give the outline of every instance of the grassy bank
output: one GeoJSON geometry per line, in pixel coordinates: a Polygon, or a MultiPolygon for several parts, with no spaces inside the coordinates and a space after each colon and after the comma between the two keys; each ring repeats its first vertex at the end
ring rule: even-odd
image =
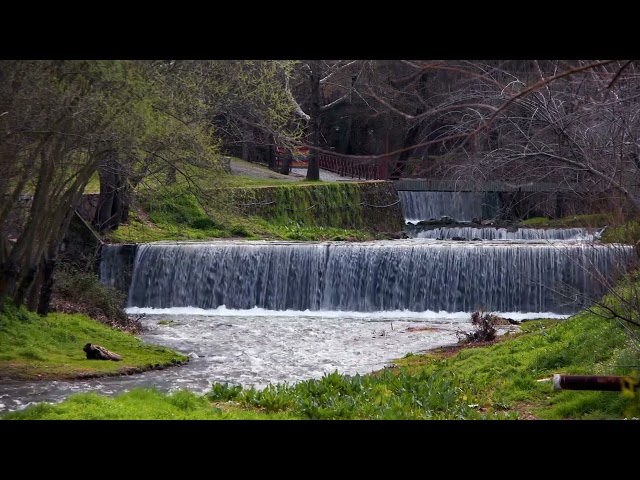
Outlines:
{"type": "Polygon", "coordinates": [[[397,194],[389,182],[334,182],[297,180],[272,172],[264,167],[234,159],[247,173],[256,172],[257,178],[198,169],[188,172],[188,176],[178,173],[174,184],[167,184],[163,178],[150,178],[136,187],[128,221],[107,235],[107,240],[116,243],[134,243],[164,240],[208,240],[226,238],[290,240],[365,240],[377,238],[388,238],[388,234],[396,234],[404,228],[401,209],[397,202],[397,194]],[[269,178],[268,175],[287,179],[269,178]],[[378,207],[390,204],[386,209],[378,207]]]}
{"type": "MultiPolygon", "coordinates": [[[[461,345],[455,349],[441,349],[425,354],[409,354],[395,362],[396,367],[366,375],[345,376],[335,372],[320,379],[288,384],[272,385],[261,391],[225,384],[214,384],[206,396],[184,391],[168,394],[146,389],[136,389],[111,399],[91,393],[77,394],[56,405],[41,404],[3,415],[3,419],[394,419],[502,419],[506,420],[551,419],[613,420],[640,416],[638,396],[622,392],[554,390],[551,379],[554,374],[624,375],[635,378],[639,358],[628,333],[620,323],[586,311],[562,321],[541,320],[522,323],[520,332],[499,338],[490,346],[461,345]]],[[[162,348],[142,344],[132,335],[106,328],[85,317],[56,314],[45,320],[10,306],[0,317],[2,324],[0,370],[24,378],[117,373],[125,369],[178,364],[185,357],[162,348]],[[87,342],[97,343],[124,356],[123,362],[85,360],[82,346],[87,342]]]]}
{"type": "MultiPolygon", "coordinates": [[[[394,361],[394,367],[367,375],[345,376],[335,372],[320,379],[271,386],[261,391],[225,384],[214,384],[205,396],[182,390],[168,395],[151,389],[136,389],[112,398],[92,393],[75,394],[57,405],[41,404],[0,416],[4,419],[206,419],[214,420],[341,419],[504,420],[544,419],[609,420],[640,417],[640,395],[631,391],[616,392],[554,390],[551,379],[554,374],[624,375],[635,381],[640,362],[637,346],[637,328],[611,318],[606,312],[584,311],[564,321],[540,320],[523,323],[519,332],[497,338],[491,345],[463,344],[422,354],[412,353],[394,361]]],[[[216,180],[203,176],[203,183],[195,187],[186,181],[160,190],[149,184],[138,190],[130,221],[110,234],[111,242],[145,242],[159,240],[198,240],[235,237],[250,240],[265,238],[292,240],[363,240],[376,237],[369,228],[344,228],[350,223],[357,224],[353,213],[365,203],[358,195],[355,208],[347,210],[359,192],[343,195],[355,186],[330,186],[302,195],[292,182],[234,178],[233,185],[250,193],[235,198],[216,180]],[[330,222],[318,221],[312,208],[319,202],[332,206],[325,213],[330,222]],[[266,206],[267,213],[238,208],[253,203],[266,206]],[[275,188],[267,194],[263,187],[275,188]]],[[[189,357],[165,348],[142,343],[136,334],[112,327],[84,315],[55,313],[43,318],[8,303],[0,314],[0,378],[26,379],[65,379],[136,373],[155,368],[179,368],[189,357]],[[87,360],[82,348],[86,343],[98,344],[122,356],[122,362],[87,360]]],[[[530,219],[521,226],[555,227],[602,226],[607,218],[575,217],[560,220],[530,219]]],[[[61,282],[61,296],[68,301],[78,291],[92,291],[74,277],[61,282]]],[[[114,317],[111,302],[99,302],[101,315],[114,317]]],[[[629,318],[617,299],[609,299],[611,310],[629,318]]],[[[384,198],[368,201],[373,205],[385,205],[384,198]]],[[[611,242],[623,237],[613,230],[611,242]]],[[[637,321],[637,309],[631,311],[631,319],[637,321]]],[[[101,290],[92,297],[103,298],[101,290]]]]}
{"type": "Polygon", "coordinates": [[[67,379],[136,373],[151,369],[178,365],[188,360],[186,356],[163,347],[144,344],[137,336],[108,326],[84,315],[74,314],[52,313],[43,318],[23,308],[17,309],[8,299],[4,309],[0,315],[0,378],[31,380],[67,379]],[[123,361],[109,361],[87,360],[83,347],[88,343],[99,345],[121,356],[123,361]]]}

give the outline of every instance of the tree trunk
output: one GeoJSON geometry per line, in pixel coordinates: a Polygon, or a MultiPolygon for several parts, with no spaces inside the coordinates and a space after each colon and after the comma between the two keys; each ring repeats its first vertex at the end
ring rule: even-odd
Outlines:
{"type": "Polygon", "coordinates": [[[252,153],[254,145],[255,145],[253,129],[251,127],[247,127],[243,129],[242,142],[242,158],[244,161],[251,162],[253,161],[253,157],[252,153]]]}
{"type": "Polygon", "coordinates": [[[4,306],[4,299],[8,294],[9,280],[10,282],[11,263],[9,259],[10,255],[9,246],[9,242],[6,236],[2,233],[0,233],[0,310],[2,310],[4,306]]]}
{"type": "Polygon", "coordinates": [[[4,301],[6,297],[13,297],[18,279],[20,275],[20,267],[13,261],[9,259],[0,264],[0,310],[4,305],[4,301]]]}
{"type": "Polygon", "coordinates": [[[279,173],[286,175],[288,175],[291,171],[291,167],[293,156],[291,150],[287,148],[285,151],[283,158],[283,163],[280,169],[279,173]]]}
{"type": "MultiPolygon", "coordinates": [[[[413,151],[413,149],[402,151],[389,177],[390,180],[397,180],[404,174],[410,155],[413,151]]],[[[412,125],[407,132],[403,144],[403,148],[408,148],[416,143],[416,138],[420,130],[421,124],[418,122],[412,125]]],[[[421,99],[424,101],[427,95],[427,77],[424,73],[420,78],[420,86],[419,91],[421,99]]],[[[426,111],[424,105],[421,104],[417,107],[415,115],[418,116],[426,111]]]]}
{"type": "Polygon", "coordinates": [[[275,140],[273,136],[274,135],[270,135],[270,140],[268,148],[268,158],[267,160],[269,169],[274,170],[276,169],[275,146],[275,140]]]}
{"type": "Polygon", "coordinates": [[[107,166],[101,166],[98,171],[100,183],[100,191],[98,205],[92,222],[97,231],[101,233],[105,230],[109,219],[112,215],[113,206],[115,195],[116,184],[115,173],[107,166]]]}
{"type": "Polygon", "coordinates": [[[40,289],[40,295],[37,309],[37,313],[42,316],[48,315],[50,307],[50,303],[53,289],[55,267],[57,263],[57,258],[48,259],[44,262],[42,276],[42,285],[40,289]]]}
{"type": "Polygon", "coordinates": [[[37,266],[33,266],[28,269],[27,273],[23,276],[19,283],[13,296],[15,304],[19,306],[23,304],[28,293],[34,281],[37,274],[38,270],[37,266]]]}
{"type": "Polygon", "coordinates": [[[39,263],[36,275],[30,287],[27,298],[26,306],[29,311],[36,311],[38,306],[38,301],[40,293],[40,290],[44,280],[44,266],[45,262],[44,257],[39,263]]]}
{"type": "Polygon", "coordinates": [[[312,64],[312,71],[309,77],[311,93],[311,105],[308,126],[311,136],[311,150],[309,158],[306,179],[314,181],[319,180],[319,154],[317,150],[319,146],[320,134],[320,76],[319,67],[314,61],[312,64]]]}
{"type": "Polygon", "coordinates": [[[57,230],[51,234],[46,253],[46,258],[44,258],[41,264],[42,278],[42,285],[39,290],[40,294],[37,306],[37,313],[42,316],[46,316],[49,311],[54,279],[54,271],[58,261],[58,252],[63,241],[68,232],[71,221],[74,216],[78,204],[82,196],[81,192],[85,189],[83,188],[74,192],[70,201],[72,208],[67,209],[61,222],[57,230]]]}
{"type": "Polygon", "coordinates": [[[122,204],[119,224],[123,224],[128,223],[129,219],[130,209],[130,202],[129,189],[125,187],[122,204]]]}
{"type": "MultiPolygon", "coordinates": [[[[389,176],[389,180],[398,180],[404,173],[409,157],[413,150],[406,150],[401,152],[396,163],[389,176]]],[[[415,124],[408,131],[404,141],[403,148],[407,148],[415,144],[415,140],[417,135],[419,131],[419,125],[415,124]]]]}
{"type": "MultiPolygon", "coordinates": [[[[353,147],[351,139],[352,135],[353,125],[353,114],[347,114],[347,124],[343,142],[339,143],[344,146],[341,152],[350,155],[353,153],[353,147]]],[[[353,112],[352,97],[356,82],[357,76],[353,75],[352,78],[351,85],[352,91],[349,96],[349,106],[350,112],[353,112]]]]}
{"type": "Polygon", "coordinates": [[[55,220],[51,196],[54,171],[55,166],[63,149],[62,142],[50,142],[40,152],[40,162],[36,187],[30,206],[28,217],[22,228],[21,232],[11,249],[9,260],[9,268],[14,268],[15,277],[7,279],[5,286],[0,286],[0,295],[7,294],[12,296],[17,306],[21,305],[26,297],[35,276],[40,258],[49,234],[49,229],[55,220]]]}
{"type": "MultiPolygon", "coordinates": [[[[100,184],[100,194],[97,209],[92,222],[98,233],[104,233],[115,229],[124,221],[128,218],[128,190],[126,184],[126,180],[120,170],[116,152],[112,151],[105,154],[98,169],[100,184]]],[[[173,168],[173,180],[175,183],[175,168],[173,168]]],[[[171,177],[171,166],[168,177],[171,177]]]]}

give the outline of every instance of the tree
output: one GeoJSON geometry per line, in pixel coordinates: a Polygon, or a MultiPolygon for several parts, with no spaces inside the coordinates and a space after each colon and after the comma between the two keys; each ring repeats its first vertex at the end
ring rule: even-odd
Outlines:
{"type": "Polygon", "coordinates": [[[126,220],[133,190],[143,182],[151,181],[170,186],[179,174],[195,187],[199,169],[219,169],[220,118],[226,118],[226,125],[251,126],[278,138],[295,141],[298,133],[290,121],[295,105],[286,84],[292,65],[290,61],[82,61],[0,61],[0,165],[6,173],[0,180],[0,193],[5,200],[0,207],[0,308],[6,296],[46,315],[57,253],[88,183],[97,172],[100,183],[100,197],[93,224],[101,234],[113,229],[126,220]]]}
{"type": "MultiPolygon", "coordinates": [[[[300,143],[302,134],[301,124],[294,120],[299,107],[291,94],[290,81],[297,62],[292,60],[226,60],[224,61],[199,61],[196,69],[200,72],[195,75],[195,82],[201,83],[203,105],[208,109],[208,115],[211,120],[224,149],[248,161],[266,163],[275,168],[274,160],[276,145],[288,148],[300,143]]],[[[183,68],[194,68],[194,65],[183,65],[183,68]]]]}
{"type": "MultiPolygon", "coordinates": [[[[599,176],[603,181],[615,169],[617,179],[623,170],[619,161],[612,163],[610,158],[595,167],[594,159],[587,161],[587,149],[605,151],[604,146],[617,139],[617,147],[609,149],[607,154],[629,159],[633,156],[634,144],[629,132],[634,131],[636,75],[632,61],[395,61],[408,68],[385,81],[371,81],[366,91],[372,99],[392,113],[414,123],[411,128],[421,127],[416,141],[409,143],[395,153],[434,147],[441,153],[457,159],[449,170],[452,175],[495,179],[497,173],[502,178],[514,180],[549,178],[561,172],[566,173],[563,178],[575,177],[576,169],[586,172],[591,179],[599,176]]],[[[615,180],[615,187],[628,192],[620,180],[615,180]]]]}
{"type": "MultiPolygon", "coordinates": [[[[550,82],[522,97],[500,118],[496,119],[491,127],[480,134],[485,146],[474,158],[473,172],[482,172],[484,176],[491,178],[507,178],[515,182],[538,181],[551,182],[581,197],[598,195],[608,198],[610,207],[625,210],[632,215],[640,210],[640,192],[637,187],[640,176],[638,156],[640,149],[638,97],[639,89],[637,65],[633,62],[612,62],[581,70],[560,80],[550,82]]],[[[530,83],[542,82],[566,68],[558,62],[535,62],[537,77],[530,83]]],[[[575,70],[592,64],[580,61],[567,68],[575,70]]]]}
{"type": "Polygon", "coordinates": [[[0,240],[2,254],[0,272],[0,306],[8,295],[18,304],[26,302],[30,308],[46,315],[52,276],[59,248],[86,186],[94,174],[116,164],[117,155],[130,154],[143,143],[146,135],[165,118],[152,108],[152,83],[137,63],[129,61],[4,61],[0,65],[3,80],[0,92],[0,105],[5,114],[2,118],[2,166],[8,174],[1,185],[3,198],[8,199],[0,213],[0,240]],[[27,198],[22,221],[14,221],[13,229],[9,229],[10,215],[16,213],[17,199],[27,198]]]}
{"type": "Polygon", "coordinates": [[[356,80],[362,67],[362,62],[355,60],[302,60],[297,65],[295,78],[296,85],[291,96],[296,106],[295,111],[299,118],[306,122],[306,144],[310,149],[306,179],[315,181],[319,180],[319,154],[322,150],[321,136],[322,120],[326,113],[344,103],[350,101],[355,88],[356,80]]]}
{"type": "Polygon", "coordinates": [[[43,275],[49,275],[59,246],[86,185],[96,170],[101,157],[107,150],[105,137],[112,134],[118,118],[131,104],[126,92],[118,88],[117,81],[129,75],[123,63],[47,61],[5,61],[0,64],[2,83],[0,90],[0,108],[4,111],[1,135],[2,144],[7,146],[0,161],[7,174],[0,193],[8,200],[0,213],[0,241],[3,245],[0,272],[0,307],[6,296],[11,296],[19,305],[30,295],[30,305],[34,307],[40,285],[48,280],[43,275]],[[7,229],[7,223],[19,197],[26,195],[28,205],[26,219],[11,238],[7,229]],[[109,97],[116,97],[119,101],[105,102],[109,97]]]}

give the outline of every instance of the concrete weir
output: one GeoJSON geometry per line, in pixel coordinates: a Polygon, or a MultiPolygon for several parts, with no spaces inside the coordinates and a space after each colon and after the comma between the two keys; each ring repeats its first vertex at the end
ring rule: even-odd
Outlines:
{"type": "Polygon", "coordinates": [[[399,310],[420,311],[469,311],[482,307],[492,311],[575,313],[604,292],[602,280],[616,275],[633,252],[632,247],[572,242],[471,242],[406,239],[401,240],[362,242],[300,242],[222,241],[195,243],[160,243],[142,244],[135,248],[135,262],[131,263],[132,246],[105,246],[100,277],[105,284],[115,286],[127,277],[126,269],[132,264],[131,280],[128,290],[128,307],[182,307],[248,309],[256,307],[272,310],[325,310],[370,312],[399,310]]]}

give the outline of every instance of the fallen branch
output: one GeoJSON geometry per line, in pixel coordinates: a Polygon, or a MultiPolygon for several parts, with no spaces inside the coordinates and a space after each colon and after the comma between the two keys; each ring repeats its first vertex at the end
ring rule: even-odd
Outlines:
{"type": "Polygon", "coordinates": [[[94,345],[90,343],[88,343],[84,346],[83,350],[86,354],[86,358],[89,359],[106,360],[121,361],[123,357],[110,351],[105,348],[98,345],[94,345]]]}

